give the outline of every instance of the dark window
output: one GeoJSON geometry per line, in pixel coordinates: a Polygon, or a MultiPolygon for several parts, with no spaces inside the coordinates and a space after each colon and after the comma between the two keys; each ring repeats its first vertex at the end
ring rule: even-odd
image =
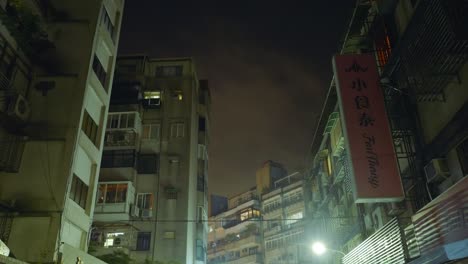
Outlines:
{"type": "Polygon", "coordinates": [[[98,137],[99,139],[98,132],[98,126],[86,110],[85,109],[84,113],[82,125],[82,130],[88,137],[98,149],[100,146],[100,142],[98,142],[98,137]]]}
{"type": "Polygon", "coordinates": [[[205,184],[204,177],[199,177],[201,176],[197,177],[197,191],[204,192],[205,188],[205,184]]]}
{"type": "Polygon", "coordinates": [[[156,69],[156,77],[178,77],[182,76],[183,68],[181,65],[178,65],[174,66],[158,66],[156,69]]]}
{"type": "Polygon", "coordinates": [[[104,168],[108,168],[129,167],[134,167],[135,165],[135,157],[136,155],[134,150],[112,150],[110,151],[104,151],[103,154],[101,163],[101,167],[104,168]]]}
{"type": "Polygon", "coordinates": [[[206,119],[203,117],[199,117],[198,121],[199,127],[199,131],[204,131],[202,132],[206,131],[206,119]]]}
{"type": "Polygon", "coordinates": [[[81,207],[86,210],[86,204],[88,192],[88,187],[80,178],[75,175],[73,175],[72,184],[69,195],[69,198],[75,202],[81,207]]]}
{"type": "Polygon", "coordinates": [[[107,8],[103,8],[102,21],[103,26],[104,26],[109,33],[111,37],[112,40],[114,40],[114,26],[106,9],[107,8]]]}
{"type": "Polygon", "coordinates": [[[457,146],[457,152],[459,159],[460,164],[464,175],[468,175],[468,139],[465,139],[461,144],[457,146]]]}
{"type": "Polygon", "coordinates": [[[94,72],[102,85],[107,92],[106,86],[106,82],[107,74],[105,69],[102,65],[98,57],[95,54],[92,67],[94,72]]]}
{"type": "Polygon", "coordinates": [[[138,173],[143,174],[152,174],[157,172],[157,170],[158,156],[154,154],[140,154],[138,158],[138,162],[137,169],[138,173]]]}
{"type": "Polygon", "coordinates": [[[203,244],[203,241],[199,239],[197,239],[196,242],[196,259],[199,261],[205,261],[205,248],[203,244]]]}
{"type": "Polygon", "coordinates": [[[150,249],[151,233],[152,232],[138,232],[137,239],[136,251],[146,251],[150,249]]]}

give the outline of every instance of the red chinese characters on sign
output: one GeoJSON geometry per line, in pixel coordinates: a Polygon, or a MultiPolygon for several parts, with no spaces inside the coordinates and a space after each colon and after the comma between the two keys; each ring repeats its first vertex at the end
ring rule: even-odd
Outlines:
{"type": "Polygon", "coordinates": [[[354,193],[356,203],[377,202],[387,202],[400,201],[404,199],[404,194],[398,168],[391,134],[385,108],[383,95],[380,86],[376,63],[373,55],[352,54],[354,55],[338,55],[334,57],[333,62],[337,91],[347,148],[353,173],[354,193]]]}

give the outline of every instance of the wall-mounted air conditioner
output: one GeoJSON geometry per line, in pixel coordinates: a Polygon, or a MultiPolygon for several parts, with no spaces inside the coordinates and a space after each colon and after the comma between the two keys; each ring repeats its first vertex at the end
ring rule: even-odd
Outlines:
{"type": "Polygon", "coordinates": [[[153,216],[152,211],[153,210],[147,209],[142,209],[141,212],[141,217],[144,218],[151,218],[153,216]]]}
{"type": "Polygon", "coordinates": [[[19,120],[25,122],[29,119],[31,112],[30,106],[29,103],[25,97],[19,94],[18,94],[10,104],[9,103],[8,110],[8,115],[14,117],[19,120]]]}
{"type": "Polygon", "coordinates": [[[130,215],[133,217],[139,217],[140,215],[140,210],[138,206],[134,205],[132,205],[130,211],[130,215]]]}
{"type": "Polygon", "coordinates": [[[446,159],[432,159],[424,168],[426,176],[426,179],[428,183],[438,183],[443,181],[448,177],[450,176],[450,173],[446,159]]]}

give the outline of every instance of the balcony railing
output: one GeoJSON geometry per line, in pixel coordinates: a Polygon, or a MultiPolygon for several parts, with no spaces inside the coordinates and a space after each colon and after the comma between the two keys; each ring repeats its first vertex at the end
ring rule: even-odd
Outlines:
{"type": "Polygon", "coordinates": [[[264,236],[267,237],[268,237],[276,234],[280,232],[281,232],[281,227],[282,226],[278,225],[277,226],[270,228],[266,230],[265,229],[264,236]]]}
{"type": "Polygon", "coordinates": [[[131,131],[129,130],[127,131],[106,131],[105,138],[105,147],[127,147],[136,148],[137,146],[138,139],[138,135],[135,131],[131,131]]]}
{"type": "Polygon", "coordinates": [[[233,264],[254,263],[261,263],[263,259],[261,253],[254,253],[256,254],[244,255],[243,256],[241,255],[240,257],[228,260],[224,263],[233,264]]]}
{"type": "Polygon", "coordinates": [[[109,131],[129,131],[127,130],[133,131],[138,134],[140,134],[142,125],[140,115],[137,111],[129,111],[127,112],[110,112],[108,115],[107,125],[106,130],[109,131]]]}
{"type": "Polygon", "coordinates": [[[238,238],[235,240],[226,243],[224,247],[226,250],[238,248],[242,246],[259,244],[261,243],[259,234],[257,233],[243,233],[245,234],[240,234],[238,238]]]}

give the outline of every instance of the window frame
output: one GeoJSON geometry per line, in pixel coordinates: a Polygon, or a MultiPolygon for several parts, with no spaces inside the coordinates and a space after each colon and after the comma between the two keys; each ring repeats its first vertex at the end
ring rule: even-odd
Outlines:
{"type": "Polygon", "coordinates": [[[151,232],[145,231],[141,232],[138,232],[137,235],[137,242],[136,244],[135,251],[149,251],[151,247],[151,232]]]}
{"type": "Polygon", "coordinates": [[[141,139],[144,140],[159,140],[161,136],[161,124],[159,123],[148,123],[142,125],[142,132],[141,139]],[[146,134],[145,129],[146,128],[148,128],[148,132],[146,134]],[[154,131],[158,131],[156,133],[152,132],[154,131]]]}
{"type": "Polygon", "coordinates": [[[137,193],[136,202],[137,207],[142,210],[153,210],[154,201],[154,197],[155,197],[153,193],[137,193]],[[145,199],[148,195],[150,197],[149,200],[145,199]],[[142,198],[141,199],[142,203],[140,203],[140,197],[144,197],[142,198]],[[149,203],[149,206],[146,206],[146,203],[149,203]],[[146,207],[143,207],[144,205],[146,207]],[[143,203],[143,206],[142,205],[143,203]]]}
{"type": "Polygon", "coordinates": [[[185,123],[183,122],[172,122],[170,126],[170,134],[171,138],[184,138],[185,136],[185,123]]]}
{"type": "Polygon", "coordinates": [[[88,198],[89,186],[75,174],[73,174],[72,182],[71,185],[69,193],[69,199],[76,203],[78,205],[83,209],[86,211],[87,209],[87,202],[88,198]]]}

